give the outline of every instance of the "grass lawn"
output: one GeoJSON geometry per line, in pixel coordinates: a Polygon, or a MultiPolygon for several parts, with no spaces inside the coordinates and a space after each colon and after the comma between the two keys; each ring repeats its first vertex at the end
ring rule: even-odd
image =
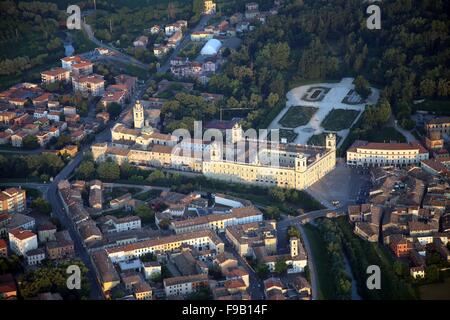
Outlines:
{"type": "Polygon", "coordinates": [[[421,286],[419,288],[421,299],[428,300],[450,300],[450,278],[446,278],[445,282],[429,284],[421,286]]]}
{"type": "Polygon", "coordinates": [[[202,43],[191,43],[183,49],[178,55],[180,57],[186,57],[192,60],[193,60],[197,57],[200,52],[200,51],[204,44],[202,43]]]}
{"type": "Polygon", "coordinates": [[[331,269],[326,251],[326,245],[323,241],[316,227],[315,227],[310,224],[306,224],[304,227],[307,236],[310,243],[312,252],[314,259],[315,267],[317,272],[318,292],[318,297],[320,300],[333,299],[334,296],[333,291],[332,282],[333,284],[333,275],[328,271],[331,269]]]}
{"type": "Polygon", "coordinates": [[[294,106],[290,108],[280,120],[279,122],[282,126],[290,128],[295,128],[300,126],[305,125],[310,121],[311,117],[315,114],[318,109],[314,107],[298,106],[294,106]]]}
{"type": "MultiPolygon", "coordinates": [[[[311,136],[308,140],[307,143],[309,145],[324,146],[325,144],[325,140],[327,133],[322,133],[320,134],[311,136]]],[[[336,138],[336,144],[338,144],[342,138],[341,137],[337,135],[336,138]]]]}
{"type": "Polygon", "coordinates": [[[326,118],[322,121],[321,125],[325,130],[334,131],[338,131],[349,128],[360,112],[356,110],[334,109],[325,117],[326,118]]]}
{"type": "Polygon", "coordinates": [[[401,143],[402,142],[406,142],[406,140],[404,136],[394,128],[392,127],[385,127],[380,130],[375,133],[377,134],[372,135],[372,136],[370,141],[377,142],[385,142],[396,141],[401,143]]]}

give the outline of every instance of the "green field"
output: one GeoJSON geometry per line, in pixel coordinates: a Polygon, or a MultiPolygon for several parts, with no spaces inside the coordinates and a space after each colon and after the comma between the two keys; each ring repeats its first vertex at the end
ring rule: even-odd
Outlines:
{"type": "Polygon", "coordinates": [[[307,236],[311,246],[312,253],[314,257],[314,262],[317,273],[318,291],[318,297],[320,300],[333,299],[334,295],[333,290],[333,275],[328,271],[332,268],[327,264],[329,264],[329,260],[327,256],[326,245],[322,239],[317,228],[307,223],[304,227],[307,236]]]}
{"type": "Polygon", "coordinates": [[[279,122],[282,126],[290,128],[295,128],[300,126],[305,125],[310,121],[311,117],[315,114],[318,109],[314,107],[298,106],[293,106],[286,112],[279,122]]]}
{"type": "Polygon", "coordinates": [[[338,131],[349,128],[360,112],[356,110],[334,109],[325,117],[326,118],[322,121],[321,125],[325,130],[334,131],[338,131]]]}
{"type": "Polygon", "coordinates": [[[373,135],[373,139],[371,139],[371,141],[376,142],[387,142],[394,141],[402,143],[402,142],[406,142],[406,140],[404,136],[394,128],[392,127],[385,127],[378,131],[376,135],[373,135]]]}
{"type": "Polygon", "coordinates": [[[421,299],[428,300],[450,300],[450,278],[446,278],[444,282],[440,283],[436,283],[424,285],[419,287],[419,288],[421,299]]]}

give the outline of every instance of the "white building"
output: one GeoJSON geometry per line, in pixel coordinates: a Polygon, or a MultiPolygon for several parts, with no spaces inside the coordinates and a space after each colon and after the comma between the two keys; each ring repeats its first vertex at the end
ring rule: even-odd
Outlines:
{"type": "Polygon", "coordinates": [[[217,55],[222,45],[221,41],[220,41],[216,39],[210,39],[204,46],[201,51],[201,55],[211,56],[212,55],[217,55]]]}
{"type": "Polygon", "coordinates": [[[347,164],[353,166],[403,166],[416,164],[420,164],[421,161],[429,158],[429,153],[420,143],[416,141],[408,143],[377,143],[358,140],[347,150],[347,164]]]}
{"type": "Polygon", "coordinates": [[[208,276],[205,274],[200,274],[196,275],[182,276],[177,277],[167,278],[163,280],[166,296],[179,296],[186,295],[192,293],[205,286],[209,284],[208,276]]]}
{"type": "Polygon", "coordinates": [[[22,256],[26,256],[26,253],[31,250],[38,248],[38,242],[36,234],[28,230],[18,229],[14,229],[9,231],[9,239],[11,250],[18,255],[22,256]]]}
{"type": "Polygon", "coordinates": [[[159,262],[155,261],[149,261],[151,262],[146,262],[142,263],[142,267],[144,272],[145,278],[147,280],[149,280],[161,274],[161,266],[159,262]]]}
{"type": "Polygon", "coordinates": [[[41,264],[44,259],[45,261],[46,255],[45,250],[42,248],[36,248],[38,249],[34,249],[27,252],[26,256],[28,265],[34,265],[41,264]]]}

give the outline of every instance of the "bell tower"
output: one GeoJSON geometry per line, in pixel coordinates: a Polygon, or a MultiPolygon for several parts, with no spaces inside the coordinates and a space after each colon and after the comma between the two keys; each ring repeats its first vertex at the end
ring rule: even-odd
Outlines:
{"type": "Polygon", "coordinates": [[[134,127],[137,129],[142,129],[144,126],[144,111],[142,106],[139,100],[137,100],[133,108],[134,127]]]}
{"type": "Polygon", "coordinates": [[[336,134],[330,133],[326,135],[326,148],[328,149],[335,150],[336,148],[336,134]]]}

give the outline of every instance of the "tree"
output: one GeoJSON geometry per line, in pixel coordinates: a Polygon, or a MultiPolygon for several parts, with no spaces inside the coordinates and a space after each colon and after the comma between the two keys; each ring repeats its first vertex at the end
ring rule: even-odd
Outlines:
{"type": "Polygon", "coordinates": [[[255,269],[256,272],[260,278],[265,278],[269,275],[270,271],[268,265],[264,264],[265,263],[261,263],[257,265],[255,269]]]}
{"type": "Polygon", "coordinates": [[[115,163],[107,161],[100,164],[97,169],[97,173],[100,179],[108,181],[112,181],[117,180],[120,178],[120,167],[115,163]]]}
{"type": "Polygon", "coordinates": [[[37,137],[33,135],[29,135],[24,138],[23,139],[23,147],[30,150],[32,149],[36,149],[40,147],[39,143],[38,142],[37,137]]]}
{"type": "Polygon", "coordinates": [[[285,273],[286,272],[288,267],[285,260],[281,258],[277,260],[275,264],[274,271],[280,275],[285,273]]]}
{"type": "Polygon", "coordinates": [[[67,135],[63,134],[59,136],[55,144],[55,145],[57,148],[61,148],[71,143],[71,137],[67,135]]]}
{"type": "Polygon", "coordinates": [[[267,207],[265,212],[268,219],[272,219],[279,220],[281,217],[281,212],[279,208],[274,206],[271,206],[267,207]]]}
{"type": "Polygon", "coordinates": [[[164,230],[168,230],[171,223],[172,222],[168,219],[162,219],[159,223],[159,227],[164,230]]]}
{"type": "Polygon", "coordinates": [[[117,103],[110,103],[107,108],[107,112],[109,113],[111,118],[113,119],[117,118],[120,114],[122,109],[121,105],[117,103]]]}
{"type": "Polygon", "coordinates": [[[136,215],[141,218],[142,222],[145,223],[154,223],[154,212],[149,206],[145,204],[140,204],[142,205],[137,206],[135,210],[136,215]]]}
{"type": "Polygon", "coordinates": [[[147,177],[147,181],[150,183],[157,183],[162,181],[166,178],[165,177],[164,173],[160,170],[155,170],[147,177]]]}
{"type": "Polygon", "coordinates": [[[367,99],[371,93],[371,89],[369,83],[364,77],[360,75],[359,77],[358,75],[354,82],[355,86],[355,90],[363,99],[367,99]]]}
{"type": "Polygon", "coordinates": [[[287,230],[287,237],[290,238],[295,237],[300,238],[300,233],[298,229],[294,226],[289,226],[287,230]]]}
{"type": "Polygon", "coordinates": [[[426,276],[426,279],[430,282],[435,282],[439,280],[439,269],[437,265],[431,265],[426,268],[426,273],[425,271],[426,276]]]}
{"type": "Polygon", "coordinates": [[[273,93],[271,92],[268,97],[266,101],[270,108],[273,108],[279,101],[279,97],[277,93],[273,93]]]}
{"type": "Polygon", "coordinates": [[[93,178],[93,176],[95,172],[95,166],[93,161],[83,161],[77,170],[77,175],[80,179],[87,180],[93,178]]]}
{"type": "Polygon", "coordinates": [[[148,262],[157,261],[157,259],[154,253],[150,252],[146,254],[145,254],[140,257],[140,260],[143,262],[148,262]]]}
{"type": "Polygon", "coordinates": [[[422,96],[427,97],[433,97],[436,91],[436,82],[430,79],[426,79],[420,82],[420,91],[422,96]]]}
{"type": "Polygon", "coordinates": [[[41,197],[38,197],[38,198],[32,201],[30,205],[31,208],[35,209],[40,213],[48,215],[52,212],[52,208],[51,204],[41,197]]]}

